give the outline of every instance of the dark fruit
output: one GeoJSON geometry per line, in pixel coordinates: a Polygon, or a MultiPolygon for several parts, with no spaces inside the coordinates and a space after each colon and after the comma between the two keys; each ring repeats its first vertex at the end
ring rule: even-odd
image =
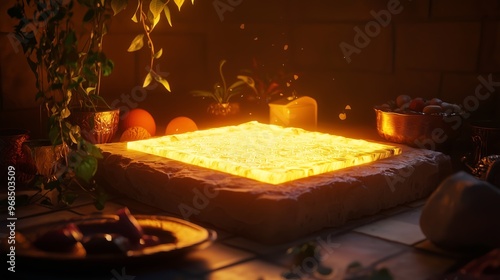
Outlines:
{"type": "Polygon", "coordinates": [[[412,100],[410,96],[406,95],[399,95],[396,99],[396,103],[397,107],[401,107],[405,104],[411,102],[411,100],[412,100]]]}
{"type": "Polygon", "coordinates": [[[126,207],[121,209],[116,212],[120,220],[116,224],[118,232],[122,235],[128,238],[132,244],[138,243],[143,235],[143,229],[135,218],[126,207]]]}
{"type": "Polygon", "coordinates": [[[130,248],[130,244],[129,240],[125,237],[120,235],[114,234],[96,234],[86,238],[82,243],[87,253],[91,255],[94,254],[125,254],[130,248]]]}
{"type": "Polygon", "coordinates": [[[50,252],[70,252],[74,249],[76,244],[82,240],[83,236],[78,227],[74,223],[69,223],[63,227],[48,231],[36,239],[33,245],[39,249],[50,252]]]}
{"type": "Polygon", "coordinates": [[[425,100],[422,98],[418,97],[416,98],[415,98],[410,102],[409,107],[410,110],[418,112],[422,112],[424,107],[425,107],[425,100]]]}
{"type": "Polygon", "coordinates": [[[149,247],[158,245],[162,242],[160,240],[157,236],[151,235],[143,235],[140,241],[140,244],[145,247],[149,247]]]}

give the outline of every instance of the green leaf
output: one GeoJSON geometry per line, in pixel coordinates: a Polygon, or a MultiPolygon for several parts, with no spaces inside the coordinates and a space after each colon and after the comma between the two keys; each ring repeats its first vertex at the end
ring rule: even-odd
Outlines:
{"type": "Polygon", "coordinates": [[[96,173],[98,164],[97,159],[91,156],[85,156],[80,163],[75,169],[76,176],[88,183],[96,173]]]}
{"type": "Polygon", "coordinates": [[[64,45],[66,49],[70,49],[72,45],[76,42],[77,39],[76,38],[75,32],[71,30],[71,32],[70,30],[64,40],[64,45]]]}
{"type": "Polygon", "coordinates": [[[39,99],[43,99],[45,96],[43,92],[42,91],[38,91],[35,97],[35,101],[38,101],[39,99]]]}
{"type": "Polygon", "coordinates": [[[249,76],[243,75],[238,75],[237,78],[243,81],[251,87],[254,88],[255,86],[255,82],[253,78],[249,76]]]}
{"type": "Polygon", "coordinates": [[[174,0],[174,1],[177,6],[179,10],[180,11],[183,4],[184,4],[184,0],[174,0]]]}
{"type": "Polygon", "coordinates": [[[112,72],[114,68],[114,63],[113,61],[109,59],[105,59],[105,61],[103,61],[101,65],[102,75],[105,76],[109,76],[112,72]]]}
{"type": "Polygon", "coordinates": [[[71,113],[69,109],[70,108],[63,108],[61,111],[61,118],[65,119],[69,117],[71,113]]]}
{"type": "Polygon", "coordinates": [[[61,201],[67,205],[72,205],[77,198],[78,198],[78,194],[74,193],[70,193],[66,192],[64,193],[63,193],[61,197],[61,201]]]}
{"type": "Polygon", "coordinates": [[[76,126],[72,126],[70,127],[70,131],[69,135],[71,140],[74,144],[76,144],[78,143],[77,139],[80,138],[80,128],[77,124],[76,126]]]}
{"type": "Polygon", "coordinates": [[[127,51],[129,52],[133,52],[141,49],[144,45],[144,40],[143,42],[144,34],[140,34],[136,36],[131,43],[127,51]]]}
{"type": "Polygon", "coordinates": [[[100,149],[95,145],[89,142],[86,142],[85,144],[85,148],[88,154],[93,157],[98,159],[102,159],[103,157],[103,156],[100,149]]]}
{"type": "Polygon", "coordinates": [[[87,87],[85,90],[86,94],[89,95],[93,90],[94,92],[96,88],[94,87],[87,87]]]}
{"type": "Polygon", "coordinates": [[[23,17],[23,10],[21,6],[17,4],[7,10],[8,15],[13,18],[20,19],[24,18],[23,17]]]}
{"type": "Polygon", "coordinates": [[[135,12],[131,19],[133,22],[138,23],[137,15],[135,12]]]}
{"type": "Polygon", "coordinates": [[[167,91],[171,92],[170,86],[168,81],[162,77],[158,75],[155,75],[154,77],[156,81],[162,84],[167,91]]]}
{"type": "Polygon", "coordinates": [[[165,5],[161,0],[151,0],[149,7],[149,9],[153,15],[153,16],[155,19],[160,16],[161,13],[165,5]]]}
{"type": "Polygon", "coordinates": [[[138,23],[137,14],[139,11],[141,2],[139,1],[137,1],[137,6],[133,16],[132,16],[131,20],[135,22],[136,23],[138,23]]]}
{"type": "Polygon", "coordinates": [[[57,145],[61,143],[60,134],[60,130],[58,126],[55,123],[51,125],[49,131],[49,138],[52,144],[53,145],[57,145]]]}
{"type": "Polygon", "coordinates": [[[164,13],[170,26],[172,27],[171,14],[169,9],[167,5],[165,5],[164,8],[164,13]]]}
{"type": "Polygon", "coordinates": [[[114,15],[118,14],[118,13],[126,8],[128,4],[128,0],[112,0],[111,3],[111,7],[114,13],[114,15]]]}
{"type": "Polygon", "coordinates": [[[209,91],[195,90],[190,92],[193,96],[206,97],[212,97],[213,95],[213,93],[209,91]]]}
{"type": "Polygon", "coordinates": [[[95,199],[94,204],[95,208],[99,210],[100,210],[104,209],[105,205],[106,200],[107,202],[107,197],[106,193],[102,192],[100,192],[95,199]]]}
{"type": "Polygon", "coordinates": [[[161,14],[154,16],[152,22],[153,22],[152,27],[153,28],[159,23],[161,14]]]}
{"type": "Polygon", "coordinates": [[[244,81],[240,80],[238,81],[237,81],[231,85],[230,86],[228,89],[229,90],[234,90],[234,89],[243,85],[248,84],[244,81]]]}
{"type": "Polygon", "coordinates": [[[54,180],[48,183],[44,186],[44,189],[48,190],[52,190],[57,189],[59,188],[61,183],[57,180],[54,180]]]}
{"type": "Polygon", "coordinates": [[[144,88],[148,86],[152,81],[153,79],[153,77],[151,73],[152,72],[148,73],[144,80],[143,85],[144,88]]]}
{"type": "Polygon", "coordinates": [[[85,14],[83,18],[83,22],[88,22],[93,19],[95,14],[95,10],[93,9],[89,9],[85,14]]]}
{"type": "Polygon", "coordinates": [[[160,50],[156,53],[154,54],[154,58],[157,59],[158,59],[162,56],[163,50],[161,47],[160,50]]]}

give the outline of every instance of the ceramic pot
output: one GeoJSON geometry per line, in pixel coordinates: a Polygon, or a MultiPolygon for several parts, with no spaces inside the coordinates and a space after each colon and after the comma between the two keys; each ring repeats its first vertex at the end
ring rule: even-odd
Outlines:
{"type": "Polygon", "coordinates": [[[240,107],[239,103],[234,103],[230,102],[232,103],[211,103],[207,109],[207,112],[215,116],[219,116],[223,117],[231,115],[235,115],[239,113],[240,109],[240,107]]]}
{"type": "Polygon", "coordinates": [[[22,144],[29,139],[29,131],[22,129],[0,129],[0,167],[14,166],[23,160],[22,155],[22,144]]]}
{"type": "Polygon", "coordinates": [[[47,178],[51,177],[53,175],[56,162],[63,157],[62,145],[53,146],[49,140],[28,140],[23,145],[23,151],[26,156],[28,163],[36,170],[36,174],[41,175],[47,178]]]}
{"type": "Polygon", "coordinates": [[[82,137],[93,144],[102,144],[111,142],[118,129],[119,119],[119,109],[98,108],[98,111],[84,111],[76,109],[73,109],[69,118],[71,123],[80,126],[82,137]]]}

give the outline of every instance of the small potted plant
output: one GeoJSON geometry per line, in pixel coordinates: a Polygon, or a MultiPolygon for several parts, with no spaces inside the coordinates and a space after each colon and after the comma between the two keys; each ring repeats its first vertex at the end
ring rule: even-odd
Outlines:
{"type": "Polygon", "coordinates": [[[282,70],[272,71],[265,69],[263,65],[259,65],[259,63],[256,59],[252,59],[252,69],[245,69],[241,70],[241,74],[236,77],[243,81],[245,81],[252,90],[251,94],[247,95],[248,99],[253,102],[267,104],[271,101],[283,97],[287,91],[287,88],[290,87],[293,80],[298,79],[298,75],[293,75],[286,73],[282,70]]]}
{"type": "Polygon", "coordinates": [[[230,103],[230,99],[236,95],[241,94],[242,90],[247,83],[241,80],[238,80],[233,83],[229,85],[226,82],[223,71],[223,67],[227,60],[221,60],[219,64],[219,73],[221,81],[215,83],[212,91],[201,90],[197,90],[191,91],[191,95],[207,98],[213,99],[213,102],[207,107],[207,112],[215,116],[225,116],[237,114],[239,111],[239,103],[230,103]]]}
{"type": "Polygon", "coordinates": [[[298,75],[291,75],[290,73],[286,73],[281,69],[270,69],[263,66],[265,65],[260,65],[256,59],[253,59],[252,64],[252,68],[241,70],[237,78],[245,82],[248,86],[249,90],[245,92],[246,100],[246,106],[244,109],[252,118],[261,121],[267,121],[269,117],[269,103],[276,100],[293,94],[292,83],[294,80],[298,79],[298,75]]]}

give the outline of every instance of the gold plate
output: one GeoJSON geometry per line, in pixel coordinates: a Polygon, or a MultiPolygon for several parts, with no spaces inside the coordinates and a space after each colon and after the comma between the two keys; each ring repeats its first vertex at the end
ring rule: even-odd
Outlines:
{"type": "MultiPolygon", "coordinates": [[[[138,263],[143,264],[153,259],[169,258],[174,256],[178,256],[187,252],[207,247],[216,239],[217,235],[215,231],[206,229],[190,222],[175,218],[166,216],[156,216],[134,215],[134,216],[143,229],[144,234],[154,235],[154,233],[170,233],[178,239],[174,243],[168,242],[136,250],[130,250],[125,254],[103,254],[85,255],[84,250],[77,247],[72,253],[49,252],[38,249],[30,244],[41,234],[47,231],[73,222],[75,225],[108,223],[117,220],[117,215],[99,215],[97,216],[89,216],[79,219],[66,220],[25,228],[17,232],[16,241],[16,263],[22,264],[27,262],[31,265],[36,264],[36,267],[41,268],[48,269],[48,266],[55,266],[59,269],[78,268],[80,269],[96,265],[103,267],[107,265],[124,265],[138,263]]],[[[1,250],[5,252],[5,239],[1,250]]]]}

